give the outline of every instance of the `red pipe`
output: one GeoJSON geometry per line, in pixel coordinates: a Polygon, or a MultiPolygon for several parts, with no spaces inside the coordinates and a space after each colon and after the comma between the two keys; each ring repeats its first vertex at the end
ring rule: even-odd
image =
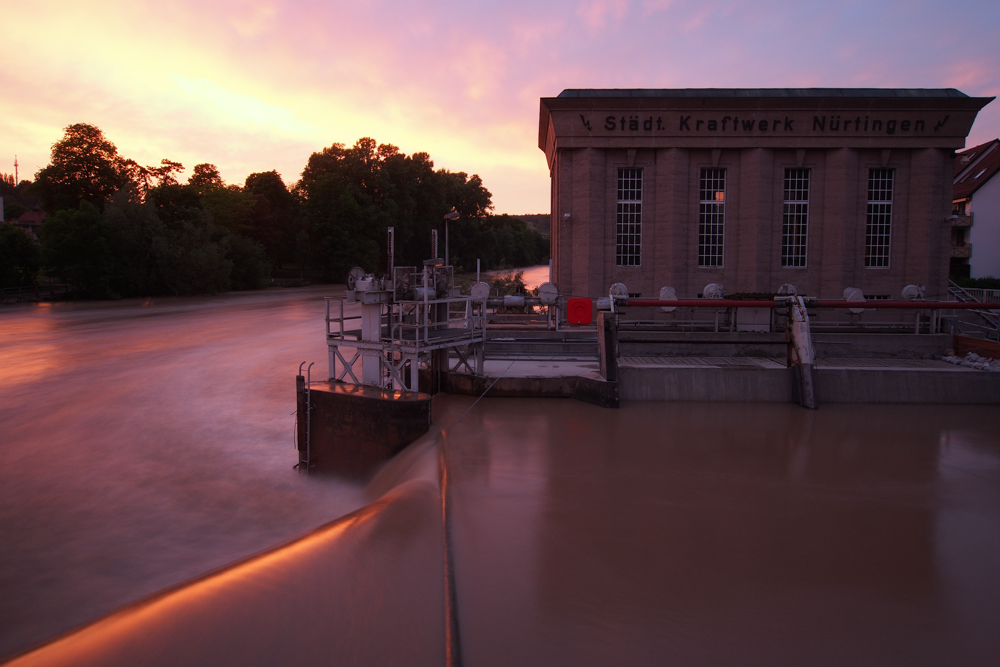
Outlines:
{"type": "Polygon", "coordinates": [[[881,301],[849,302],[838,300],[820,300],[812,302],[807,300],[807,306],[822,308],[857,308],[862,307],[866,309],[901,309],[924,310],[963,310],[974,309],[985,310],[989,308],[987,304],[979,303],[912,301],[881,301]]]}
{"type": "Polygon", "coordinates": [[[777,302],[768,300],[751,301],[747,300],[705,299],[670,300],[638,299],[628,299],[626,305],[640,307],[683,307],[706,308],[756,307],[761,308],[773,308],[777,306],[777,302]]]}
{"type": "MultiPolygon", "coordinates": [[[[959,302],[903,301],[876,301],[854,302],[839,300],[816,300],[806,299],[806,305],[810,308],[850,309],[854,308],[873,309],[947,310],[988,310],[992,304],[1000,308],[1000,304],[968,303],[959,302]]],[[[644,299],[627,299],[624,305],[638,307],[672,307],[711,308],[716,309],[745,307],[750,308],[771,308],[784,307],[788,302],[777,301],[709,299],[666,300],[644,299]]]]}

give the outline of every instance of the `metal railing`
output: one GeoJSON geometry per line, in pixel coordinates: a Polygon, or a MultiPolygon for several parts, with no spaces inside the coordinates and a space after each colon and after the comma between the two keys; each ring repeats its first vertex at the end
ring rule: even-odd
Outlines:
{"type": "Polygon", "coordinates": [[[365,334],[359,329],[345,329],[345,323],[363,318],[345,314],[346,297],[339,299],[337,316],[333,316],[330,303],[334,297],[327,297],[327,340],[329,348],[330,378],[341,381],[349,377],[356,385],[361,383],[354,365],[360,360],[378,358],[380,367],[381,386],[386,387],[390,384],[415,391],[416,375],[413,371],[418,363],[429,361],[432,351],[448,349],[458,357],[458,366],[464,365],[472,371],[472,361],[476,361],[475,373],[481,369],[487,317],[485,300],[468,296],[380,303],[377,340],[365,340],[365,334]],[[341,353],[341,347],[355,350],[350,360],[341,353]],[[410,368],[411,380],[405,381],[407,363],[410,368]]]}
{"type": "MultiPolygon", "coordinates": [[[[964,288],[949,280],[948,293],[957,300],[970,308],[955,318],[955,326],[959,333],[970,334],[983,337],[987,339],[1000,340],[1000,314],[995,310],[982,308],[981,304],[985,301],[981,297],[994,296],[985,294],[987,292],[1000,295],[1000,290],[987,290],[979,288],[964,288]],[[982,296],[976,293],[982,291],[982,296]]],[[[994,303],[990,301],[986,303],[994,303]]]]}
{"type": "Polygon", "coordinates": [[[971,296],[977,301],[981,303],[1000,304],[1000,289],[970,288],[962,288],[967,294],[971,296]]]}
{"type": "MultiPolygon", "coordinates": [[[[859,319],[853,322],[824,322],[812,320],[814,328],[862,328],[868,330],[891,330],[910,329],[915,333],[941,333],[943,321],[950,320],[960,321],[960,316],[948,314],[966,312],[982,320],[981,325],[986,332],[986,337],[997,337],[996,314],[982,308],[981,304],[975,301],[890,301],[884,300],[862,301],[826,300],[805,298],[803,303],[811,310],[848,310],[859,319]],[[916,311],[915,321],[909,322],[904,320],[873,322],[864,325],[860,325],[860,315],[867,310],[916,311]]],[[[620,307],[655,307],[715,311],[715,331],[719,331],[720,313],[731,332],[739,316],[735,312],[742,308],[769,308],[778,313],[787,308],[788,298],[779,297],[773,300],[693,299],[667,300],[645,299],[616,299],[620,307]]]]}

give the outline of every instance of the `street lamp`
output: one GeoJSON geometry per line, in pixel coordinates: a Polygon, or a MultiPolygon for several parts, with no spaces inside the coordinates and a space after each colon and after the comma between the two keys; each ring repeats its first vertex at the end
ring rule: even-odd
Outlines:
{"type": "Polygon", "coordinates": [[[458,219],[460,215],[455,209],[455,207],[452,207],[451,211],[443,216],[445,223],[445,266],[450,265],[449,258],[449,227],[448,225],[449,221],[458,219]]]}

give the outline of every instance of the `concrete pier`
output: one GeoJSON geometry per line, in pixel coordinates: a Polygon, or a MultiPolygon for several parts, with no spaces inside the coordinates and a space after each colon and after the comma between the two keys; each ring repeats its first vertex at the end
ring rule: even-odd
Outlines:
{"type": "MultiPolygon", "coordinates": [[[[794,374],[787,361],[787,343],[783,334],[757,333],[722,333],[645,331],[619,329],[614,379],[608,377],[610,352],[600,356],[596,348],[591,359],[542,357],[539,353],[514,356],[514,341],[509,343],[514,361],[487,359],[482,377],[451,372],[446,391],[462,394],[498,396],[575,397],[604,406],[633,401],[796,402],[794,374]]],[[[939,359],[950,350],[991,352],[996,344],[943,334],[828,332],[813,334],[816,357],[813,369],[818,403],[1000,404],[1000,374],[948,364],[939,359]]]]}
{"type": "Polygon", "coordinates": [[[299,381],[297,395],[298,401],[297,438],[300,468],[352,477],[363,477],[428,431],[431,424],[431,396],[424,393],[383,390],[362,385],[352,385],[336,382],[313,382],[306,391],[306,383],[299,381]]]}

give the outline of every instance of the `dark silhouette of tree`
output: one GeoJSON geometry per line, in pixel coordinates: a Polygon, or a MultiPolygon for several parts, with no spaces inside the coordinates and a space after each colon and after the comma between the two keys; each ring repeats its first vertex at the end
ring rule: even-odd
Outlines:
{"type": "Polygon", "coordinates": [[[194,186],[201,188],[206,186],[215,187],[224,187],[225,185],[218,170],[215,165],[207,163],[203,163],[194,166],[192,175],[189,177],[188,184],[194,186]]]}
{"type": "MultiPolygon", "coordinates": [[[[138,168],[138,180],[142,181],[143,191],[147,191],[155,187],[160,187],[179,184],[174,174],[181,172],[184,168],[183,164],[166,159],[162,159],[160,167],[154,167],[150,166],[138,168]]],[[[130,160],[128,162],[130,167],[136,164],[130,160]]]]}
{"type": "Polygon", "coordinates": [[[83,201],[77,210],[61,210],[46,219],[41,230],[43,246],[43,264],[49,274],[72,286],[84,296],[99,298],[116,296],[110,291],[114,268],[110,226],[98,208],[88,201],[83,201]]]}
{"type": "Polygon", "coordinates": [[[138,171],[136,164],[121,157],[115,145],[105,137],[100,129],[92,125],[81,123],[66,127],[64,137],[52,147],[50,164],[39,171],[35,178],[35,189],[46,210],[50,212],[66,209],[77,209],[81,202],[87,202],[101,210],[117,190],[134,181],[138,171]]]}
{"type": "Polygon", "coordinates": [[[295,240],[300,228],[297,219],[298,203],[277,172],[273,171],[250,174],[245,181],[244,192],[255,198],[255,207],[251,212],[250,237],[263,245],[273,267],[277,267],[282,261],[295,261],[295,240]]]}
{"type": "MultiPolygon", "coordinates": [[[[53,146],[51,163],[37,174],[37,182],[16,184],[0,174],[0,193],[15,192],[25,207],[33,190],[53,213],[42,227],[42,264],[49,274],[74,286],[80,295],[95,297],[199,293],[256,288],[285,261],[320,270],[326,280],[341,281],[348,269],[356,264],[374,272],[387,269],[386,228],[396,228],[397,264],[418,264],[430,255],[430,229],[443,229],[443,214],[455,210],[460,217],[450,223],[452,263],[468,269],[480,257],[484,267],[534,264],[547,258],[547,241],[517,218],[491,215],[491,195],[478,176],[435,168],[427,153],[404,154],[395,146],[364,137],[349,148],[337,143],[311,156],[294,188],[289,189],[275,170],[250,174],[243,186],[226,184],[214,164],[199,163],[185,185],[177,181],[182,164],[164,158],[158,166],[143,166],[119,155],[115,146],[94,125],[78,124],[67,127],[63,138],[53,146]]],[[[20,242],[5,231],[7,245],[20,242]]],[[[33,278],[29,256],[22,264],[33,278]]]]}
{"type": "Polygon", "coordinates": [[[34,284],[40,267],[40,247],[22,229],[13,225],[0,223],[0,287],[8,287],[29,286],[34,284]]]}
{"type": "Polygon", "coordinates": [[[392,225],[396,231],[397,264],[417,264],[430,255],[430,229],[442,227],[442,216],[454,207],[460,214],[462,222],[451,225],[452,242],[468,228],[486,216],[492,208],[491,195],[477,175],[436,170],[427,153],[404,154],[391,144],[380,144],[365,136],[350,149],[338,143],[312,155],[293,191],[302,203],[302,216],[316,251],[314,258],[336,281],[344,278],[336,273],[342,265],[358,265],[369,270],[383,270],[387,267],[386,246],[386,229],[392,225]],[[353,200],[354,207],[343,202],[335,208],[345,216],[339,220],[330,208],[322,215],[315,201],[321,192],[324,202],[339,201],[344,194],[353,200]],[[343,243],[332,240],[351,238],[358,252],[353,262],[342,256],[343,243]],[[336,245],[339,259],[331,263],[325,253],[336,245]],[[316,225],[322,219],[322,228],[316,225]]]}

